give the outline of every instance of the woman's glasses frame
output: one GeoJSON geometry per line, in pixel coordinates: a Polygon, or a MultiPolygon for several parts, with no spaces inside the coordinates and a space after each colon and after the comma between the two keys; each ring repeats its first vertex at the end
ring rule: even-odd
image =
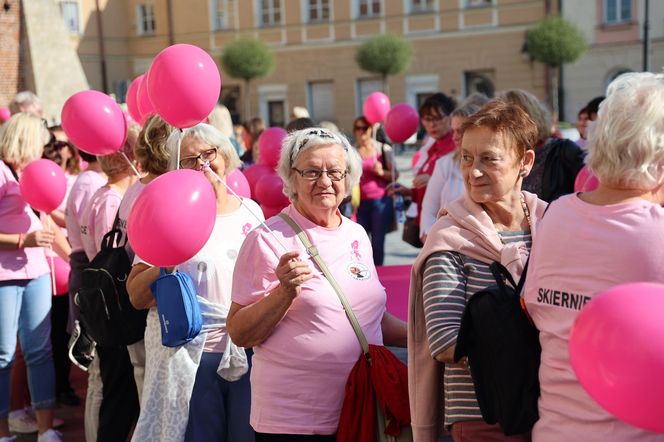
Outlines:
{"type": "Polygon", "coordinates": [[[195,169],[198,165],[198,160],[200,159],[204,162],[210,163],[216,159],[219,150],[215,147],[210,149],[207,149],[196,156],[187,157],[180,160],[179,165],[182,169],[195,169]]]}

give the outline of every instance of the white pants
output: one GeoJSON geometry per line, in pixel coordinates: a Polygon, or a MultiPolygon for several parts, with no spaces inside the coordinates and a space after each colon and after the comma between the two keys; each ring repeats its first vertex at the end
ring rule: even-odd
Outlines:
{"type": "Polygon", "coordinates": [[[99,414],[103,396],[103,385],[100,371],[99,356],[97,355],[92,362],[88,370],[88,384],[85,408],[84,423],[86,442],[96,442],[99,425],[99,414]]]}
{"type": "Polygon", "coordinates": [[[141,340],[131,345],[128,345],[127,348],[131,362],[132,363],[135,381],[138,393],[139,403],[141,402],[145,369],[145,363],[146,359],[145,350],[145,340],[141,340]]]}

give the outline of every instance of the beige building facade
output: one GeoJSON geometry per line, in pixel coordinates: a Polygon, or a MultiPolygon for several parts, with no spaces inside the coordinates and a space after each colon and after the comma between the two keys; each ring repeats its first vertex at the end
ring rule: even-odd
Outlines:
{"type": "MultiPolygon", "coordinates": [[[[617,76],[625,72],[642,71],[644,58],[643,47],[645,11],[645,0],[562,0],[562,15],[581,28],[589,45],[588,51],[578,62],[564,67],[563,84],[565,95],[565,116],[568,121],[575,121],[578,111],[583,108],[588,101],[597,96],[605,95],[608,84],[617,76]]],[[[664,67],[664,2],[660,0],[650,0],[649,17],[649,32],[651,41],[650,56],[650,72],[661,72],[664,67]]]]}
{"type": "Polygon", "coordinates": [[[275,54],[275,68],[271,75],[252,82],[247,92],[241,80],[231,78],[220,68],[222,79],[222,99],[238,122],[259,115],[270,125],[285,125],[294,106],[306,106],[314,119],[335,121],[344,131],[349,131],[354,117],[361,114],[361,104],[368,93],[383,89],[381,78],[359,69],[354,59],[357,46],[367,38],[384,32],[404,35],[412,44],[413,60],[406,74],[388,78],[392,103],[406,102],[416,106],[429,94],[441,91],[461,99],[474,90],[489,91],[515,87],[528,89],[544,100],[547,89],[545,67],[530,60],[523,50],[526,30],[551,11],[557,11],[557,2],[549,0],[52,0],[59,3],[71,32],[70,39],[77,51],[91,87],[113,93],[122,102],[129,80],[148,70],[152,57],[171,43],[191,43],[208,51],[218,64],[224,46],[240,36],[251,36],[266,42],[275,54]],[[251,115],[241,115],[244,93],[250,95],[251,115]]]}

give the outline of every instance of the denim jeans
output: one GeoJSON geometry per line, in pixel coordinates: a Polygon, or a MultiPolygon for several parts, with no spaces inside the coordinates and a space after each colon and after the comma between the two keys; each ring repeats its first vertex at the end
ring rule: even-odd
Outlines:
{"type": "Polygon", "coordinates": [[[28,383],[32,400],[32,406],[36,409],[49,409],[55,406],[55,378],[50,335],[51,331],[50,313],[52,300],[50,276],[49,274],[30,280],[0,281],[0,419],[7,418],[9,411],[10,379],[11,367],[14,359],[17,333],[26,362],[28,375],[28,383]]]}
{"type": "Polygon", "coordinates": [[[364,228],[371,239],[374,263],[376,266],[383,265],[385,236],[391,222],[394,210],[392,197],[385,196],[379,199],[369,199],[361,201],[357,213],[357,222],[364,228]]]}

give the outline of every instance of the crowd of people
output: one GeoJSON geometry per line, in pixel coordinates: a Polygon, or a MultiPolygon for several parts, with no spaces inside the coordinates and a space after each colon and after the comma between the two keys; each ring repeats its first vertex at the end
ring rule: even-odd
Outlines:
{"type": "Polygon", "coordinates": [[[349,375],[363,349],[336,292],[343,291],[369,344],[407,347],[409,395],[413,440],[434,442],[447,432],[455,442],[584,440],[661,441],[664,437],[623,423],[594,402],[575,377],[567,352],[570,330],[579,310],[598,293],[624,282],[646,281],[664,283],[661,252],[653,244],[664,232],[664,75],[623,74],[608,87],[607,96],[594,99],[578,112],[578,141],[559,137],[548,109],[532,93],[516,89],[499,92],[494,99],[476,93],[459,102],[441,92],[424,100],[418,111],[425,132],[410,184],[400,183],[394,150],[377,125],[358,115],[349,138],[330,122],[316,123],[302,111],[289,123],[276,170],[290,205],[266,221],[258,203],[230,193],[225,183],[229,174],[258,160],[257,140],[265,126],[260,118],[235,126],[227,109],[219,105],[204,123],[178,130],[155,114],[139,124],[129,124],[125,145],[116,153],[97,157],[75,149],[59,126],[45,127],[38,98],[28,91],[18,94],[12,104],[13,115],[0,129],[0,442],[12,441],[12,432],[37,432],[39,442],[61,441],[53,411],[57,405],[78,406],[82,402],[69,383],[71,362],[88,373],[84,423],[86,441],[335,441],[349,375]],[[501,263],[517,281],[524,275],[523,303],[541,336],[539,419],[530,432],[506,437],[500,425],[484,422],[467,361],[453,358],[466,302],[477,292],[496,283],[490,265],[501,263]],[[131,210],[145,188],[159,176],[179,168],[202,172],[214,193],[216,214],[210,238],[194,257],[173,267],[157,267],[136,254],[126,239],[131,210]],[[81,321],[77,298],[84,271],[101,251],[104,235],[117,228],[132,266],[125,285],[132,307],[147,312],[144,339],[129,345],[100,345],[91,340],[81,321]],[[396,198],[408,200],[407,219],[415,234],[408,242],[422,248],[412,267],[407,323],[386,311],[387,294],[376,273],[385,262],[385,236],[397,228],[396,198]],[[201,334],[177,348],[164,346],[155,292],[160,276],[176,272],[186,274],[193,282],[203,322],[201,334]],[[50,215],[33,210],[21,195],[19,180],[27,164],[42,157],[58,163],[67,177],[67,197],[50,215]],[[67,291],[52,290],[49,261],[55,255],[70,265],[67,291]],[[573,184],[584,163],[600,183],[595,191],[575,192],[573,184]],[[568,298],[547,296],[552,290],[568,293],[568,298]]]}

